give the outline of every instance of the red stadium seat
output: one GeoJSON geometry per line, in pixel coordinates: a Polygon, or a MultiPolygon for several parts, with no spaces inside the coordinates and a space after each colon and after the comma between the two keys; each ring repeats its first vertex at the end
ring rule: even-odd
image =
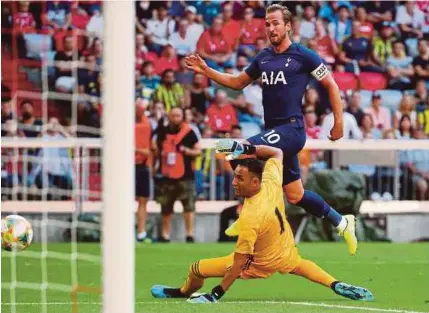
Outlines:
{"type": "Polygon", "coordinates": [[[358,81],[354,74],[345,72],[344,73],[340,72],[334,72],[333,75],[334,79],[341,90],[354,90],[358,89],[358,81]]]}
{"type": "Polygon", "coordinates": [[[372,90],[373,91],[377,90],[386,89],[387,87],[387,79],[384,74],[377,73],[367,72],[363,72],[358,76],[359,81],[360,89],[372,90]]]}

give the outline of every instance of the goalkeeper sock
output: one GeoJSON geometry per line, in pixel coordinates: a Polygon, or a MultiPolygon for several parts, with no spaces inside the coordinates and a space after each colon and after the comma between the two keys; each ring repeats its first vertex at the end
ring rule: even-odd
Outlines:
{"type": "Polygon", "coordinates": [[[305,209],[309,213],[317,217],[322,218],[326,218],[336,227],[338,226],[343,218],[341,214],[340,214],[326,203],[318,194],[308,190],[305,190],[302,198],[296,205],[301,207],[305,209]]]}
{"type": "Polygon", "coordinates": [[[186,295],[182,293],[180,288],[165,288],[163,292],[171,298],[187,298],[187,296],[186,295]]]}
{"type": "Polygon", "coordinates": [[[291,273],[293,274],[301,276],[306,278],[316,283],[322,284],[327,287],[331,287],[332,284],[337,280],[313,262],[308,260],[302,259],[300,265],[291,273]]]}
{"type": "Polygon", "coordinates": [[[231,254],[226,256],[217,258],[204,259],[193,263],[190,267],[188,277],[185,282],[180,289],[182,293],[188,296],[197,291],[203,286],[205,278],[220,277],[224,277],[227,270],[233,263],[233,254],[231,254]]]}

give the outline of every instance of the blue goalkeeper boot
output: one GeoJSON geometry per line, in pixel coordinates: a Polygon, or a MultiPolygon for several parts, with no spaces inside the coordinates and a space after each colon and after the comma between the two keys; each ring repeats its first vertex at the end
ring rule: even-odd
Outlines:
{"type": "Polygon", "coordinates": [[[368,301],[372,301],[375,299],[374,298],[372,294],[368,289],[361,287],[351,285],[341,282],[336,281],[338,282],[334,282],[331,286],[332,290],[337,294],[350,299],[355,300],[368,301]]]}
{"type": "Polygon", "coordinates": [[[183,294],[181,293],[180,288],[174,288],[162,285],[153,285],[151,289],[151,293],[154,298],[188,298],[183,294]]]}

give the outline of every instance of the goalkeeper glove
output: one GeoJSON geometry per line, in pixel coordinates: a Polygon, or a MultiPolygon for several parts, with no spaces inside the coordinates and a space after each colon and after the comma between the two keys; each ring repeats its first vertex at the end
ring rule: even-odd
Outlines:
{"type": "Polygon", "coordinates": [[[217,140],[215,147],[217,153],[229,153],[229,154],[226,158],[227,161],[232,160],[237,158],[242,154],[253,154],[257,151],[256,150],[255,146],[244,144],[242,144],[237,141],[230,139],[222,139],[218,141],[217,140]]]}
{"type": "Polygon", "coordinates": [[[219,284],[218,286],[214,287],[211,292],[210,294],[206,293],[200,294],[196,294],[195,296],[191,296],[187,301],[187,302],[192,303],[198,303],[196,304],[203,303],[215,303],[226,293],[223,289],[219,284]]]}

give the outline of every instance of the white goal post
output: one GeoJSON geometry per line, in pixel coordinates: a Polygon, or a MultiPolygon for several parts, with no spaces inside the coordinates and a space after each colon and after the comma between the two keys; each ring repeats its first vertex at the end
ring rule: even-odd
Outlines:
{"type": "Polygon", "coordinates": [[[134,99],[135,89],[134,78],[135,52],[134,48],[135,26],[135,5],[133,1],[105,1],[104,6],[104,17],[105,21],[103,59],[104,90],[103,101],[104,110],[103,115],[103,209],[102,220],[103,242],[103,313],[134,313],[135,286],[134,279],[135,274],[134,215],[133,207],[134,203],[134,184],[129,182],[134,182],[134,128],[135,118],[134,99]]]}

